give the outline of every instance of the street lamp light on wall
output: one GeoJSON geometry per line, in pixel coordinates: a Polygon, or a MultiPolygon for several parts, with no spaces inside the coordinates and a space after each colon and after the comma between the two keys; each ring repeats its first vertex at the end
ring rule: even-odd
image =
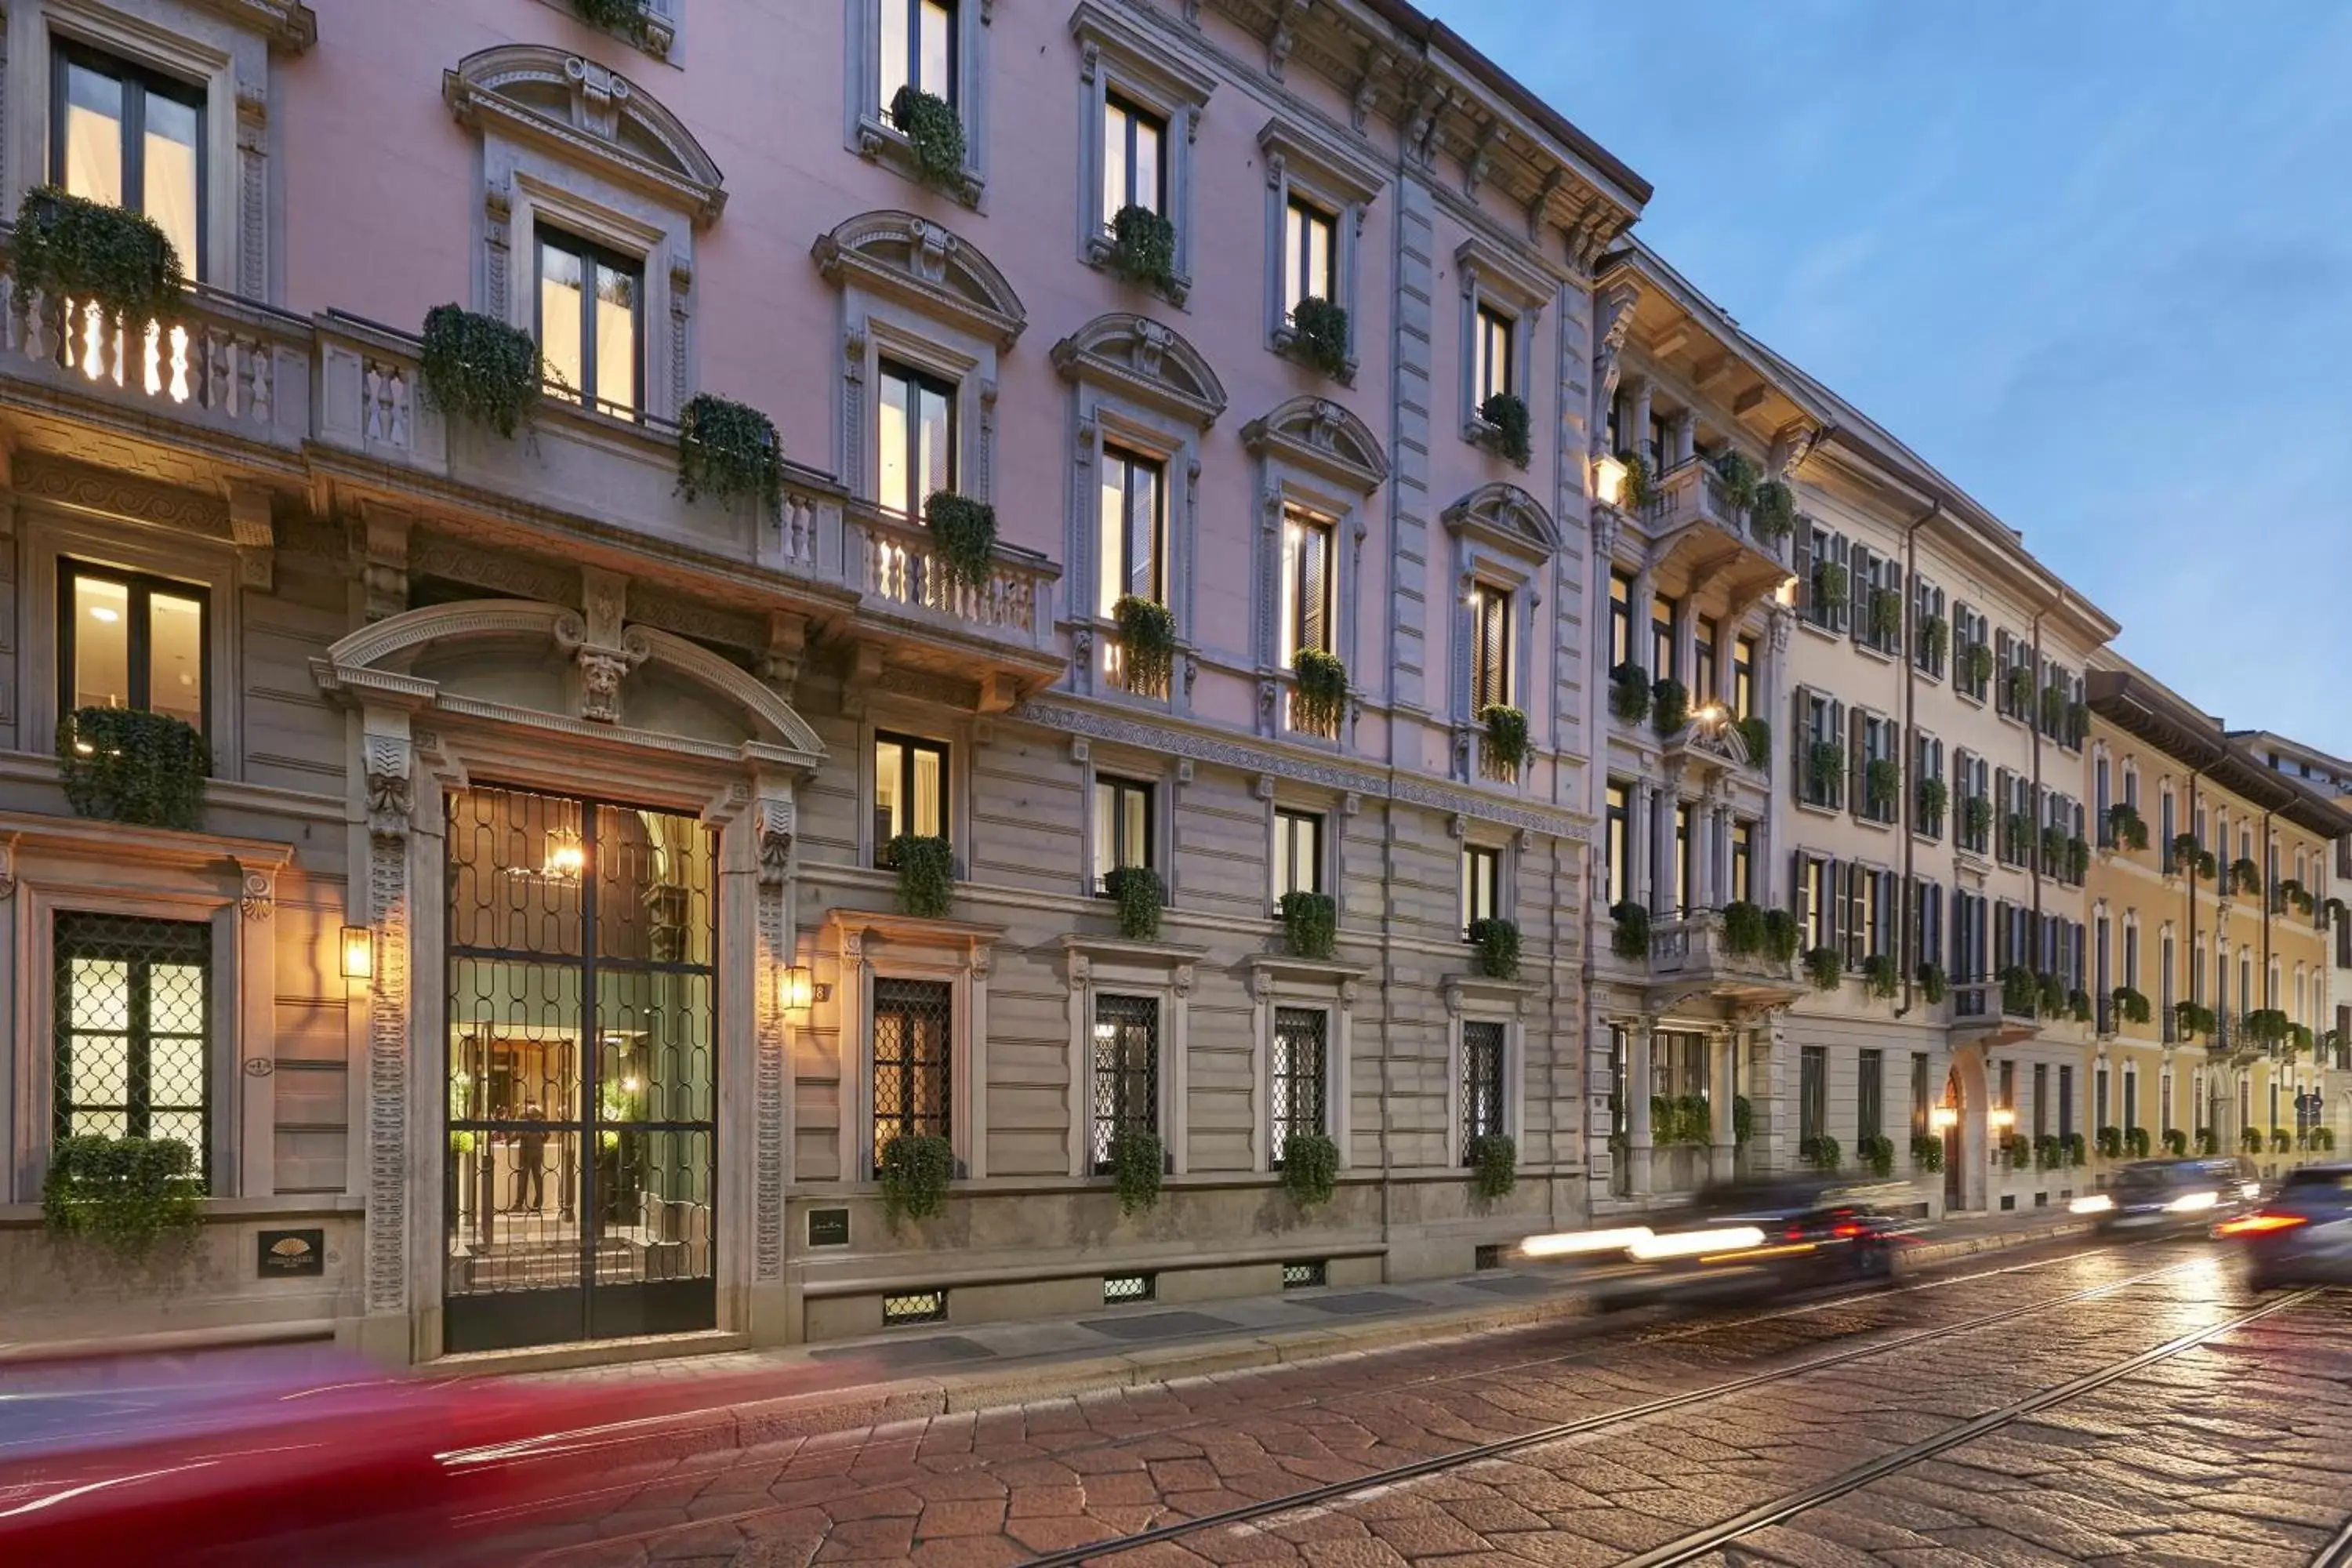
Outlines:
{"type": "Polygon", "coordinates": [[[347,924],[341,927],[340,942],[341,973],[346,980],[369,981],[373,975],[373,934],[370,927],[347,924]]]}
{"type": "Polygon", "coordinates": [[[796,1022],[806,1023],[815,1003],[829,998],[831,987],[814,983],[813,970],[807,965],[791,965],[779,970],[778,993],[778,1007],[796,1022]]]}
{"type": "Polygon", "coordinates": [[[1995,1108],[1988,1112],[1988,1124],[1993,1131],[2004,1133],[2013,1130],[2016,1124],[2016,1114],[2013,1110],[2006,1108],[1995,1108]]]}
{"type": "Polygon", "coordinates": [[[1958,1126],[1959,1119],[1958,1109],[1949,1106],[1935,1106],[1929,1110],[1929,1125],[1932,1131],[1938,1134],[1948,1133],[1958,1126]]]}
{"type": "Polygon", "coordinates": [[[1621,507],[1627,473],[1626,464],[1614,457],[1605,455],[1595,458],[1593,466],[1593,480],[1596,498],[1612,507],[1621,507]]]}

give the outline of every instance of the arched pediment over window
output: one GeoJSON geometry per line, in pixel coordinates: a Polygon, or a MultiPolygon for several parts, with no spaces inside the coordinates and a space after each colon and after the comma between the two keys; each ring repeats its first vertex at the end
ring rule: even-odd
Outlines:
{"type": "Polygon", "coordinates": [[[873,292],[891,297],[994,340],[1001,349],[1010,350],[1026,326],[1026,310],[1002,272],[979,249],[940,225],[907,212],[883,209],[851,218],[817,239],[812,252],[824,278],[837,284],[854,279],[873,292]]]}
{"type": "Polygon", "coordinates": [[[1244,444],[1255,457],[1277,456],[1307,470],[1369,494],[1387,479],[1390,466],[1377,436],[1358,416],[1336,403],[1309,395],[1292,399],[1243,427],[1244,444]]]}
{"type": "Polygon", "coordinates": [[[680,120],[639,86],[592,60],[547,47],[511,44],[471,54],[444,76],[444,99],[461,123],[477,126],[492,120],[520,138],[548,144],[565,155],[593,157],[618,180],[671,196],[706,224],[719,216],[726,199],[720,170],[680,120]]]}
{"type": "Polygon", "coordinates": [[[1055,345],[1050,357],[1059,372],[1073,381],[1093,381],[1163,412],[1188,418],[1205,430],[1214,423],[1228,403],[1221,383],[1200,353],[1175,330],[1139,314],[1116,312],[1100,316],[1055,345]]]}
{"type": "Polygon", "coordinates": [[[311,666],[321,689],[401,707],[435,709],[577,735],[598,735],[687,754],[813,769],[824,758],[824,745],[814,731],[781,696],[747,672],[700,645],[655,627],[625,623],[601,605],[588,612],[532,600],[476,600],[412,609],[350,633],[311,666]]]}
{"type": "Polygon", "coordinates": [[[1442,513],[1444,525],[1458,535],[1470,535],[1493,547],[1523,556],[1548,558],[1559,549],[1560,541],[1558,527],[1546,509],[1529,492],[1507,482],[1496,482],[1471,492],[1442,513]]]}

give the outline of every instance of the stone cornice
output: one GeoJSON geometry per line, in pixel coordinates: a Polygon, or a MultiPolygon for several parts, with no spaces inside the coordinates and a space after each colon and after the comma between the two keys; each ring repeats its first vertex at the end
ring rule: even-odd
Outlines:
{"type": "Polygon", "coordinates": [[[299,0],[195,0],[198,4],[264,37],[274,48],[298,56],[311,47],[317,41],[317,17],[310,5],[299,0]]]}

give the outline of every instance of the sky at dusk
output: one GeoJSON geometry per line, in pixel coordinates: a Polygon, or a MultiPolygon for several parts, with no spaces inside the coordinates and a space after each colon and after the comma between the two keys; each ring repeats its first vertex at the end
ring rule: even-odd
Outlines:
{"type": "Polygon", "coordinates": [[[2149,0],[1980,0],[1932,6],[1885,0],[1647,0],[1637,8],[1578,0],[1423,0],[1438,16],[1623,159],[1657,188],[1637,232],[1744,325],[1863,408],[2026,536],[2027,546],[2123,625],[2120,651],[2234,728],[2273,728],[2347,756],[2352,750],[2352,7],[2305,0],[2242,4],[2149,0]]]}

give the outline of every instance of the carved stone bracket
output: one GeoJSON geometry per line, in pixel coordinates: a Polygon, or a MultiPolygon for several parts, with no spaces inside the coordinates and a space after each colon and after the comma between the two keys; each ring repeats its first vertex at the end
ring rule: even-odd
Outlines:
{"type": "Polygon", "coordinates": [[[268,593],[273,587],[275,535],[270,492],[265,487],[237,482],[230,487],[229,513],[232,535],[237,552],[241,584],[268,593]]]}
{"type": "Polygon", "coordinates": [[[756,853],[758,861],[758,878],[761,887],[777,888],[788,881],[791,855],[796,830],[796,807],[793,799],[764,795],[758,803],[756,853]]]}
{"type": "Polygon", "coordinates": [[[624,626],[627,582],[617,574],[592,569],[583,571],[584,617],[567,615],[558,618],[553,628],[557,647],[575,658],[582,673],[580,716],[588,721],[611,724],[619,721],[619,688],[625,675],[651,656],[650,640],[641,628],[624,626]]]}
{"type": "Polygon", "coordinates": [[[268,920],[274,912],[276,881],[278,867],[276,862],[250,863],[238,861],[241,880],[240,909],[244,919],[256,921],[268,920]]]}

